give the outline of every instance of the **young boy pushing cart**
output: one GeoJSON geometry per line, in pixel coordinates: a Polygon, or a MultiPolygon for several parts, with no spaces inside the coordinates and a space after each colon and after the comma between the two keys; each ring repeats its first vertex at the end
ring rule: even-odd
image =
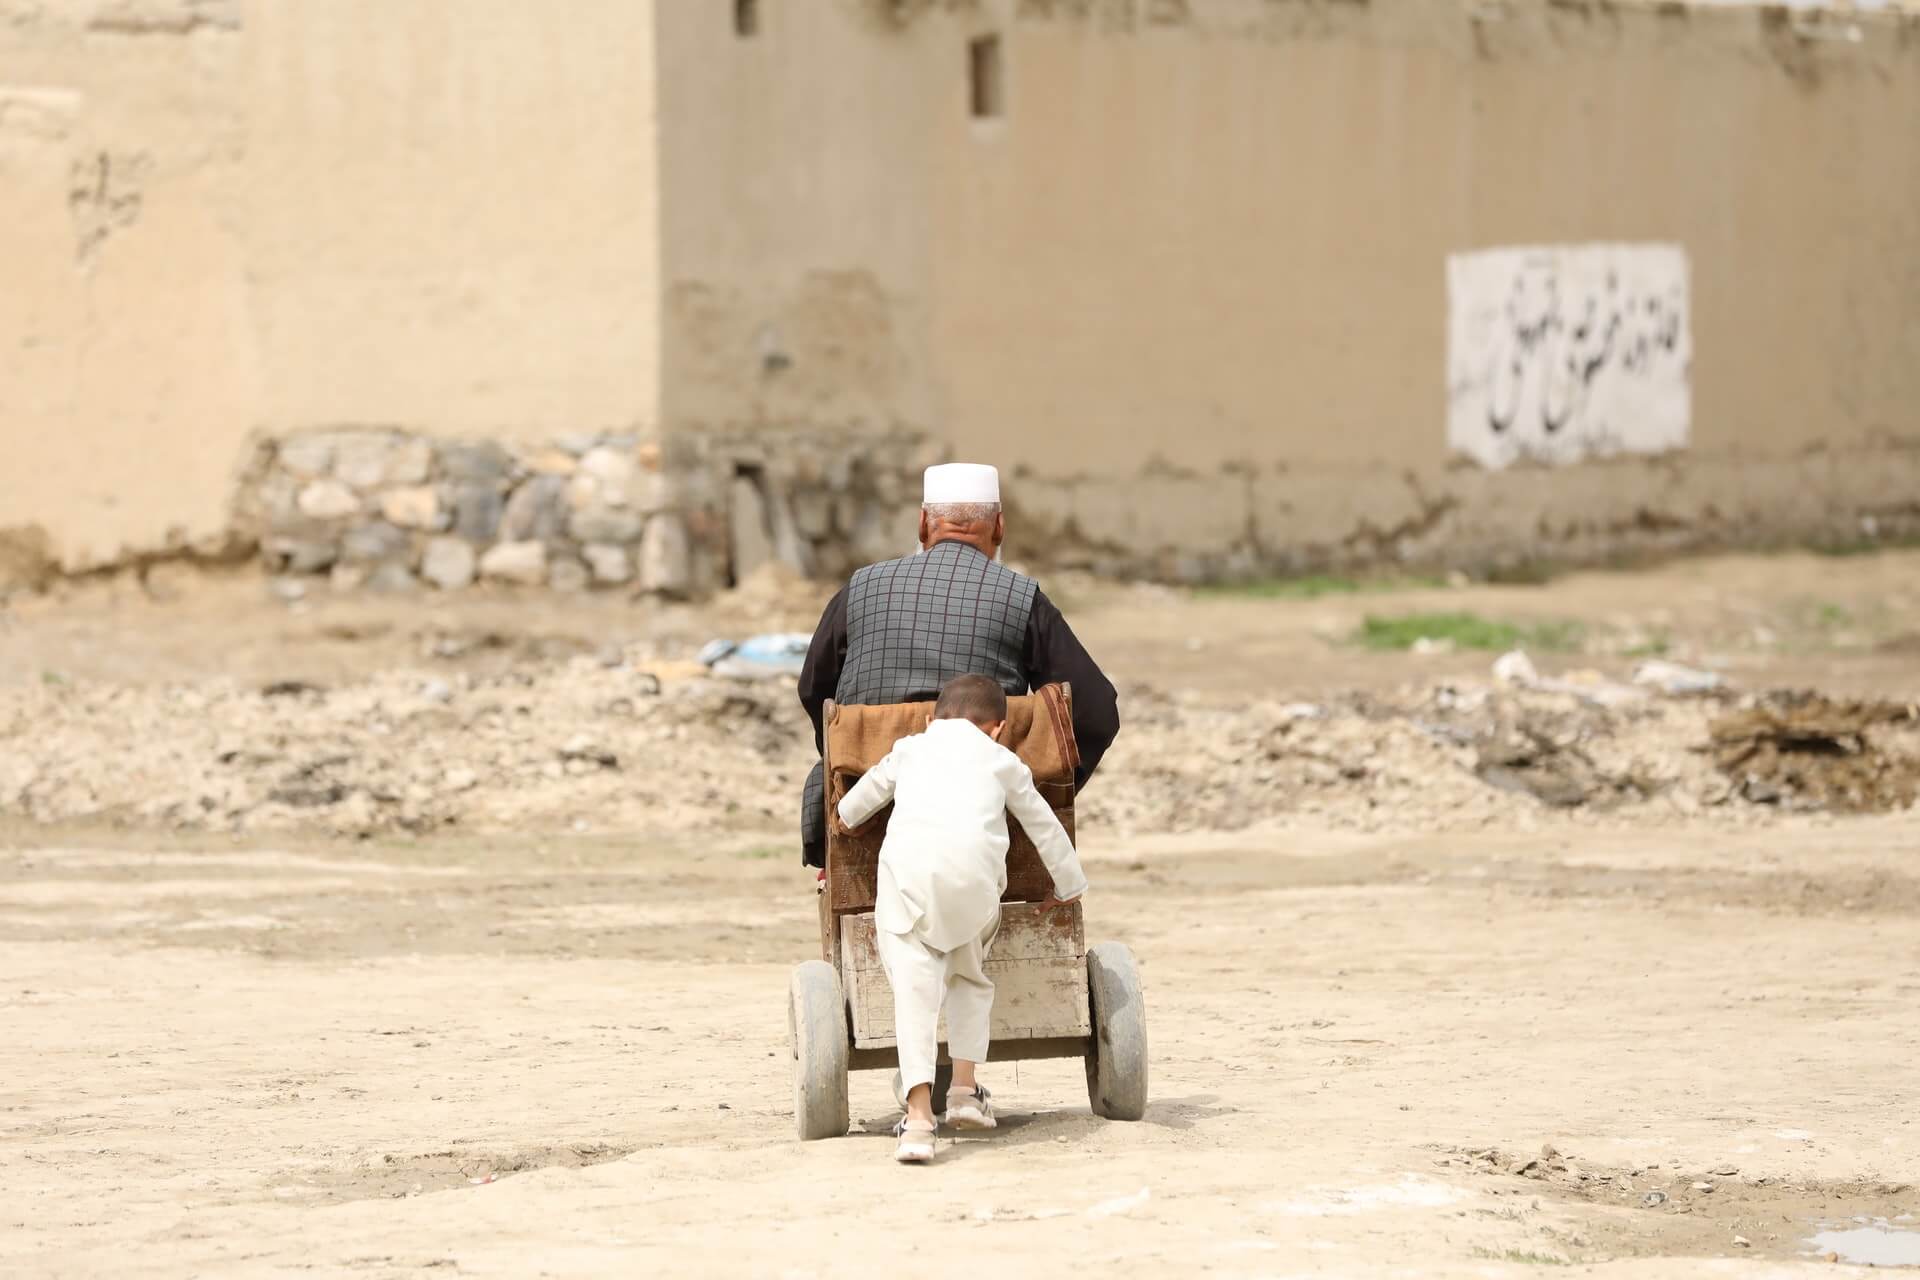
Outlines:
{"type": "Polygon", "coordinates": [[[937,1126],[931,1097],[943,1003],[954,1075],[942,1118],[955,1129],[992,1129],[996,1123],[988,1091],[976,1081],[976,1067],[988,1054],[994,988],[982,965],[1000,923],[1000,899],[1007,885],[1008,811],[1031,838],[1056,887],[1046,906],[1078,900],[1088,883],[1066,831],[1036,789],[1029,768],[999,741],[1007,716],[1006,693],[991,677],[964,674],[944,685],[924,732],[900,740],[841,800],[837,816],[850,828],[861,826],[890,802],[895,806],[879,858],[875,918],[879,955],[895,997],[895,1037],[908,1110],[896,1127],[896,1160],[921,1164],[933,1159],[937,1126]]]}

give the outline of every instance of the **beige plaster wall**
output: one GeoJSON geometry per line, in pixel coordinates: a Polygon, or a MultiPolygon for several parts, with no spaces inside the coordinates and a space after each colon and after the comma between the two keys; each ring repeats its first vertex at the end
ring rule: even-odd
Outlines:
{"type": "Polygon", "coordinates": [[[0,578],[79,570],[165,550],[217,550],[229,529],[234,483],[253,434],[360,426],[519,439],[657,429],[660,345],[653,23],[651,0],[570,0],[564,16],[520,0],[0,0],[0,442],[0,578]]]}
{"type": "MultiPolygon", "coordinates": [[[[800,458],[833,496],[831,520],[794,498],[792,519],[876,549],[899,538],[860,512],[833,454],[884,453],[873,493],[943,450],[1000,460],[1027,537],[1071,558],[1186,575],[1323,560],[1598,551],[1617,541],[1714,541],[1920,518],[1920,29],[1911,17],[1859,15],[1857,42],[1837,23],[1761,9],[1287,0],[762,0],[758,33],[735,33],[732,0],[570,0],[564,14],[517,0],[0,0],[0,440],[0,577],[24,559],[76,569],[170,548],[220,546],[248,437],[364,427],[535,443],[563,434],[659,434],[711,482],[730,451],[800,458]],[[1446,256],[1468,248],[1603,240],[1675,242],[1691,257],[1694,365],[1691,447],[1668,457],[1489,473],[1446,455],[1446,256]],[[968,119],[965,44],[988,32],[1005,42],[1007,117],[968,119]]],[[[727,495],[694,495],[694,539],[720,557],[727,495]]],[[[770,493],[769,533],[789,519],[770,493]]]]}
{"type": "Polygon", "coordinates": [[[1015,0],[890,4],[767,5],[783,24],[757,40],[733,40],[720,7],[689,6],[665,22],[705,26],[666,85],[667,275],[676,291],[727,295],[721,342],[693,343],[670,304],[668,417],[707,422],[887,414],[1021,473],[1009,493],[1031,532],[1097,563],[1145,557],[1163,572],[1215,572],[1318,559],[1599,553],[1618,541],[1712,542],[1920,516],[1920,146],[1920,30],[1913,18],[1860,16],[1856,43],[1841,22],[1769,10],[1514,3],[1461,7],[1388,0],[1363,5],[1253,0],[1015,0]],[[1677,456],[1490,473],[1449,458],[1445,441],[1447,255],[1506,244],[1677,242],[1692,262],[1692,444],[1677,456]],[[887,306],[860,331],[788,328],[787,346],[827,345],[842,368],[872,360],[907,372],[782,400],[779,379],[750,369],[747,336],[758,317],[778,315],[818,271],[874,273],[887,306]],[[1006,118],[976,122],[966,110],[966,40],[997,31],[1006,54],[1006,118]]]}
{"type": "Polygon", "coordinates": [[[660,76],[665,416],[676,427],[701,434],[826,429],[874,434],[900,426],[923,430],[933,419],[927,270],[936,222],[926,204],[931,167],[942,160],[925,146],[940,104],[925,82],[926,69],[950,44],[943,24],[895,24],[861,3],[761,0],[758,33],[744,38],[735,32],[733,0],[697,0],[658,6],[660,76]]]}
{"type": "Polygon", "coordinates": [[[78,3],[59,5],[0,5],[0,363],[0,578],[111,562],[128,550],[218,544],[226,527],[230,477],[247,431],[254,388],[241,237],[235,216],[242,140],[237,9],[218,5],[78,3]]]}
{"type": "Polygon", "coordinates": [[[273,431],[328,424],[393,425],[445,434],[484,434],[524,440],[603,429],[652,431],[657,424],[659,286],[652,4],[641,0],[571,0],[559,7],[508,0],[261,0],[248,9],[248,198],[244,211],[262,375],[262,422],[273,431]]]}

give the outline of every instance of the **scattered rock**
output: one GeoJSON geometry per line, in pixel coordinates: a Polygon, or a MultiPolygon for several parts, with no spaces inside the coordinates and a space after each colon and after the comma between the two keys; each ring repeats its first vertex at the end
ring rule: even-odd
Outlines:
{"type": "Polygon", "coordinates": [[[457,793],[473,790],[478,784],[478,775],[471,769],[463,767],[456,767],[447,771],[442,782],[446,790],[457,793]]]}
{"type": "Polygon", "coordinates": [[[269,682],[261,687],[260,693],[263,698],[290,697],[298,697],[311,694],[324,695],[323,687],[308,680],[296,678],[286,678],[269,682]]]}
{"type": "Polygon", "coordinates": [[[477,544],[491,542],[499,532],[505,504],[498,487],[485,483],[467,483],[456,489],[453,501],[453,530],[457,535],[477,544]]]}
{"type": "Polygon", "coordinates": [[[560,449],[551,449],[536,453],[525,460],[525,466],[531,472],[541,475],[550,475],[564,478],[573,474],[578,466],[577,456],[560,449]]]}
{"type": "Polygon", "coordinates": [[[340,549],[333,541],[314,538],[277,537],[268,539],[262,547],[269,572],[296,574],[310,574],[324,572],[339,559],[340,549]]]}
{"type": "Polygon", "coordinates": [[[1716,1189],[1713,1183],[1705,1181],[1695,1181],[1690,1184],[1690,1189],[1695,1192],[1704,1193],[1711,1193],[1716,1189]]]}
{"type": "Polygon", "coordinates": [[[518,486],[506,503],[499,527],[500,538],[509,541],[550,541],[560,536],[566,525],[566,500],[568,481],[563,474],[538,474],[518,486]]]}
{"type": "Polygon", "coordinates": [[[539,585],[544,581],[546,574],[547,552],[544,543],[534,541],[503,542],[491,548],[479,560],[479,573],[484,578],[524,585],[539,585]]]}
{"type": "Polygon", "coordinates": [[[638,568],[641,585],[648,591],[669,596],[686,595],[691,583],[691,546],[685,522],[677,514],[666,513],[651,517],[647,522],[639,551],[638,568]]]}
{"type": "Polygon", "coordinates": [[[498,492],[512,472],[512,459],[503,447],[493,442],[442,445],[440,453],[441,471],[448,479],[457,483],[487,486],[498,492]]]}
{"type": "Polygon", "coordinates": [[[584,763],[605,769],[617,769],[619,764],[616,754],[584,735],[576,735],[561,747],[558,754],[563,763],[584,763]]]}
{"type": "Polygon", "coordinates": [[[433,445],[425,439],[414,438],[406,440],[394,447],[389,456],[383,484],[391,486],[411,486],[423,484],[430,478],[433,460],[433,445]]]}
{"type": "Polygon", "coordinates": [[[623,508],[591,507],[573,512],[568,524],[568,532],[574,540],[584,543],[625,544],[638,541],[644,532],[646,520],[640,513],[623,508]]]}
{"type": "Polygon", "coordinates": [[[362,491],[380,488],[390,480],[389,472],[400,440],[395,434],[382,432],[344,432],[336,434],[333,455],[333,475],[345,484],[362,491]]]}
{"type": "Polygon", "coordinates": [[[599,544],[590,544],[584,548],[583,553],[595,582],[605,585],[619,585],[628,582],[633,576],[632,562],[625,548],[618,546],[599,544]]]}
{"type": "Polygon", "coordinates": [[[308,435],[292,437],[278,442],[275,453],[277,462],[284,469],[303,479],[316,479],[327,475],[332,468],[333,452],[331,441],[319,436],[308,435]]]}
{"type": "Polygon", "coordinates": [[[381,511],[387,521],[402,528],[421,530],[436,530],[446,527],[437,491],[431,485],[390,490],[381,496],[381,511]]]}
{"type": "Polygon", "coordinates": [[[800,533],[811,539],[824,539],[831,535],[833,526],[833,507],[831,495],[821,489],[804,489],[794,494],[791,503],[794,524],[800,533]]]}
{"type": "Polygon", "coordinates": [[[379,520],[350,529],[341,540],[341,559],[354,564],[373,563],[406,558],[411,550],[411,537],[408,532],[387,521],[379,520]]]}
{"type": "Polygon", "coordinates": [[[673,480],[659,470],[635,470],[627,486],[626,505],[643,516],[647,516],[674,509],[677,499],[676,487],[673,480]]]}
{"type": "Polygon", "coordinates": [[[590,572],[584,563],[570,556],[562,556],[550,560],[547,577],[548,584],[554,590],[566,593],[577,593],[588,589],[592,580],[590,572]]]}
{"type": "Polygon", "coordinates": [[[1650,1208],[1665,1204],[1668,1200],[1666,1193],[1656,1190],[1647,1192],[1642,1198],[1643,1205],[1650,1208]]]}
{"type": "Polygon", "coordinates": [[[378,566],[371,571],[365,583],[366,590],[383,594],[407,594],[419,590],[420,582],[405,565],[389,562],[378,566]]]}
{"type": "Polygon", "coordinates": [[[1740,1235],[1735,1235],[1732,1239],[1732,1243],[1735,1247],[1742,1248],[1746,1248],[1751,1247],[1751,1241],[1745,1237],[1740,1235]]]}
{"type": "Polygon", "coordinates": [[[603,445],[591,449],[582,456],[579,463],[579,474],[590,477],[597,482],[602,499],[610,503],[624,503],[627,489],[634,472],[634,460],[631,453],[603,445]]]}
{"type": "Polygon", "coordinates": [[[422,574],[428,582],[443,590],[458,590],[470,585],[476,576],[477,558],[473,547],[462,539],[442,536],[432,539],[427,545],[422,562],[422,574]]]}
{"type": "Polygon", "coordinates": [[[352,489],[337,481],[323,479],[310,482],[300,490],[297,501],[299,512],[312,519],[323,520],[341,519],[357,513],[361,508],[360,500],[352,489]]]}

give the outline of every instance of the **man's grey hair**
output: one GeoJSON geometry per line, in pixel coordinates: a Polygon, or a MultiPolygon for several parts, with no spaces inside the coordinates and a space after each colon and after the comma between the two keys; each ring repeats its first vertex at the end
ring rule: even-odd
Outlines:
{"type": "Polygon", "coordinates": [[[923,511],[934,520],[953,525],[966,526],[990,521],[1001,513],[1003,507],[998,503],[942,503],[938,504],[923,504],[923,511]]]}

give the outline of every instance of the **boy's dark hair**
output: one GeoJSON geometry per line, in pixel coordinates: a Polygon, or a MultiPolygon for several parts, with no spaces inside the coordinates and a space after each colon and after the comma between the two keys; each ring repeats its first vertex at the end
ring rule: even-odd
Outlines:
{"type": "Polygon", "coordinates": [[[979,725],[1005,721],[1007,713],[1007,695],[999,683],[986,675],[968,674],[953,678],[942,688],[934,708],[935,719],[965,719],[979,725]]]}

